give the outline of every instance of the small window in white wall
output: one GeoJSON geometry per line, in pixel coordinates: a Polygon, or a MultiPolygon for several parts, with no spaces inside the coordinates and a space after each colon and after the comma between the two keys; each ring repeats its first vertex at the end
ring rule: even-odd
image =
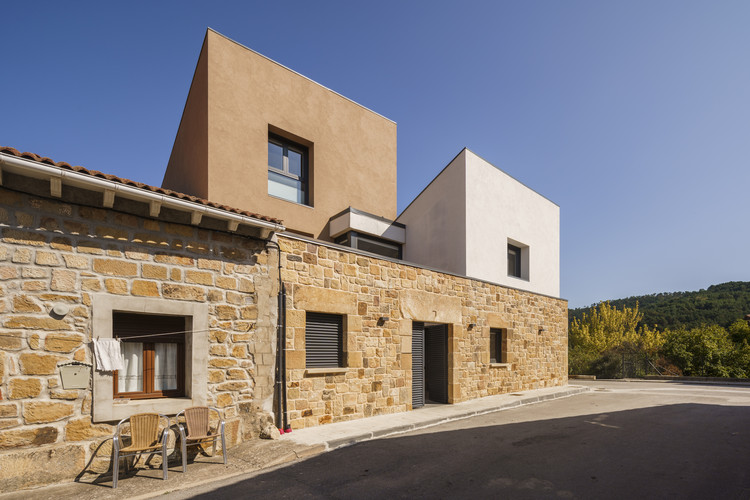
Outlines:
{"type": "Polygon", "coordinates": [[[528,245],[524,245],[516,241],[509,239],[507,247],[507,272],[508,276],[522,279],[529,280],[529,249],[528,245]]]}

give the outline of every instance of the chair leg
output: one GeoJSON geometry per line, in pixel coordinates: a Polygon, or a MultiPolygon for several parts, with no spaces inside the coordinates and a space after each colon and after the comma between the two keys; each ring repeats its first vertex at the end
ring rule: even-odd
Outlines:
{"type": "Polygon", "coordinates": [[[115,451],[114,455],[113,466],[113,488],[114,490],[117,486],[119,471],[119,452],[115,451]]]}
{"type": "Polygon", "coordinates": [[[222,421],[221,428],[221,436],[222,444],[223,462],[225,466],[227,463],[227,453],[225,439],[225,435],[223,422],[222,421]]]}
{"type": "Polygon", "coordinates": [[[211,457],[213,457],[215,456],[217,440],[217,437],[214,437],[212,441],[212,448],[211,457]]]}
{"type": "Polygon", "coordinates": [[[162,463],[163,471],[163,480],[167,480],[168,469],[167,446],[167,441],[168,440],[164,439],[162,447],[162,459],[163,465],[162,463]]]}

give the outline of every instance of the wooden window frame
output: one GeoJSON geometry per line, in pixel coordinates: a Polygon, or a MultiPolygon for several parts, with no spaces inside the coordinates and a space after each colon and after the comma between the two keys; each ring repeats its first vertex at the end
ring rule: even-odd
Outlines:
{"type": "MultiPolygon", "coordinates": [[[[145,338],[145,328],[143,334],[120,334],[121,342],[129,342],[129,336],[133,337],[132,342],[143,343],[143,370],[142,374],[143,386],[143,391],[119,392],[119,380],[118,371],[114,371],[113,378],[113,399],[153,399],[181,397],[185,396],[185,331],[184,325],[179,333],[155,335],[156,339],[145,338]],[[155,368],[154,363],[156,343],[171,343],[177,344],[177,388],[172,390],[154,390],[155,381],[154,376],[155,368]],[[152,340],[161,340],[156,342],[152,340]]],[[[142,316],[149,319],[160,316],[173,318],[169,315],[153,315],[113,311],[113,327],[116,332],[118,328],[117,319],[118,314],[133,316],[142,316]]],[[[181,324],[186,325],[185,316],[174,316],[183,320],[181,324]]]]}

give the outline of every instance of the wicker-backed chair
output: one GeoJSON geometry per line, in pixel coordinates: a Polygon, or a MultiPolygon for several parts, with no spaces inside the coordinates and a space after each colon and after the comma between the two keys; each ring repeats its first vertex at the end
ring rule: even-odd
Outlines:
{"type": "Polygon", "coordinates": [[[162,457],[163,479],[167,480],[167,449],[169,418],[157,413],[143,413],[133,415],[120,421],[117,425],[113,440],[113,451],[114,455],[113,466],[113,488],[117,487],[120,459],[132,456],[139,456],[146,454],[153,456],[153,454],[160,453],[162,457]],[[130,424],[130,444],[123,447],[121,431],[121,427],[127,420],[130,424]],[[162,430],[161,443],[159,438],[160,428],[160,422],[163,418],[166,422],[162,430]]]}
{"type": "Polygon", "coordinates": [[[199,406],[185,409],[176,415],[175,419],[178,424],[181,440],[181,445],[183,472],[186,473],[187,459],[187,446],[203,444],[212,441],[212,448],[211,457],[215,455],[217,438],[221,438],[223,461],[225,466],[227,463],[226,446],[224,429],[225,425],[224,419],[220,410],[212,407],[199,406]],[[219,419],[217,429],[212,432],[210,426],[210,411],[217,412],[219,419]],[[184,422],[187,429],[187,435],[183,425],[179,420],[182,415],[184,418],[184,422]]]}

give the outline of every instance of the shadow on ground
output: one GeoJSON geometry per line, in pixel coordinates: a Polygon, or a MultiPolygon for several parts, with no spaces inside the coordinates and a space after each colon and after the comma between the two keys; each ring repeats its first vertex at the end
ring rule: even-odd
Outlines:
{"type": "Polygon", "coordinates": [[[678,404],[610,413],[419,434],[365,442],[318,456],[309,460],[224,487],[196,498],[608,498],[750,498],[750,407],[678,404]]]}

